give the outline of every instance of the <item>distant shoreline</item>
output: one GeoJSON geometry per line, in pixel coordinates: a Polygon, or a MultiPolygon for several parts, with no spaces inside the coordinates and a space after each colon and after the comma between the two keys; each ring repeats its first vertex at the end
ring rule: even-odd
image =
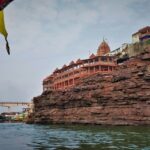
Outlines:
{"type": "Polygon", "coordinates": [[[20,121],[0,121],[0,124],[7,123],[24,123],[26,122],[20,121]]]}

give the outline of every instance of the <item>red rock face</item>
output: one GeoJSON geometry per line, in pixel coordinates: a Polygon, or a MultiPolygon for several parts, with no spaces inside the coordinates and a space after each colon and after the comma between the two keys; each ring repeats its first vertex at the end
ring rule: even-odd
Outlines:
{"type": "Polygon", "coordinates": [[[75,87],[67,91],[47,92],[43,93],[41,96],[34,98],[35,109],[32,120],[36,123],[72,123],[91,124],[114,125],[150,125],[150,56],[150,52],[148,52],[129,60],[118,66],[116,72],[110,75],[105,75],[97,74],[87,78],[82,79],[79,84],[75,87]]]}

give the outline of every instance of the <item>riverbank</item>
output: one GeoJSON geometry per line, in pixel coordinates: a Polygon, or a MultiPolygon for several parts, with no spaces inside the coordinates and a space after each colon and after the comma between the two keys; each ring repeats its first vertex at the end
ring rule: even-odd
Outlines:
{"type": "Polygon", "coordinates": [[[86,78],[82,79],[79,84],[75,87],[67,90],[61,91],[53,91],[45,92],[41,95],[33,99],[34,105],[34,112],[29,118],[28,122],[47,124],[45,123],[62,124],[88,124],[111,125],[150,125],[150,52],[149,48],[146,52],[139,55],[131,58],[118,66],[117,70],[111,75],[106,75],[96,74],[86,78]]]}

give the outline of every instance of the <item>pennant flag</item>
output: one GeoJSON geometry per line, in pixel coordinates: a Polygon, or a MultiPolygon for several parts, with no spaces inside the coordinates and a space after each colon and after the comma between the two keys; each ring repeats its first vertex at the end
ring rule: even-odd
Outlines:
{"type": "Polygon", "coordinates": [[[6,49],[8,53],[9,54],[10,54],[10,50],[9,45],[7,38],[8,34],[5,27],[4,17],[3,10],[9,3],[13,1],[14,0],[0,0],[0,33],[5,37],[6,43],[6,49]]]}
{"type": "Polygon", "coordinates": [[[14,0],[0,0],[0,11],[4,9],[9,3],[13,1],[14,0]]]}
{"type": "Polygon", "coordinates": [[[10,54],[10,50],[9,45],[7,38],[8,34],[5,27],[4,16],[3,11],[0,11],[0,33],[5,37],[6,43],[6,49],[8,53],[9,54],[10,54]]]}

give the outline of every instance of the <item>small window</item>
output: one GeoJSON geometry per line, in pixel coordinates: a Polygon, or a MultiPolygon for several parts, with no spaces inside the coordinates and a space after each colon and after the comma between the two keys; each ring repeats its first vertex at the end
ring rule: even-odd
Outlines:
{"type": "Polygon", "coordinates": [[[109,70],[112,71],[112,66],[109,66],[109,70]]]}
{"type": "Polygon", "coordinates": [[[101,71],[108,71],[108,66],[101,66],[101,71]]]}
{"type": "Polygon", "coordinates": [[[95,62],[98,62],[98,58],[97,59],[96,57],[95,62]]]}
{"type": "Polygon", "coordinates": [[[102,57],[101,58],[102,61],[107,61],[107,57],[104,56],[102,57]]]}
{"type": "Polygon", "coordinates": [[[113,60],[112,57],[109,57],[109,61],[113,62],[111,61],[113,60]]]}

